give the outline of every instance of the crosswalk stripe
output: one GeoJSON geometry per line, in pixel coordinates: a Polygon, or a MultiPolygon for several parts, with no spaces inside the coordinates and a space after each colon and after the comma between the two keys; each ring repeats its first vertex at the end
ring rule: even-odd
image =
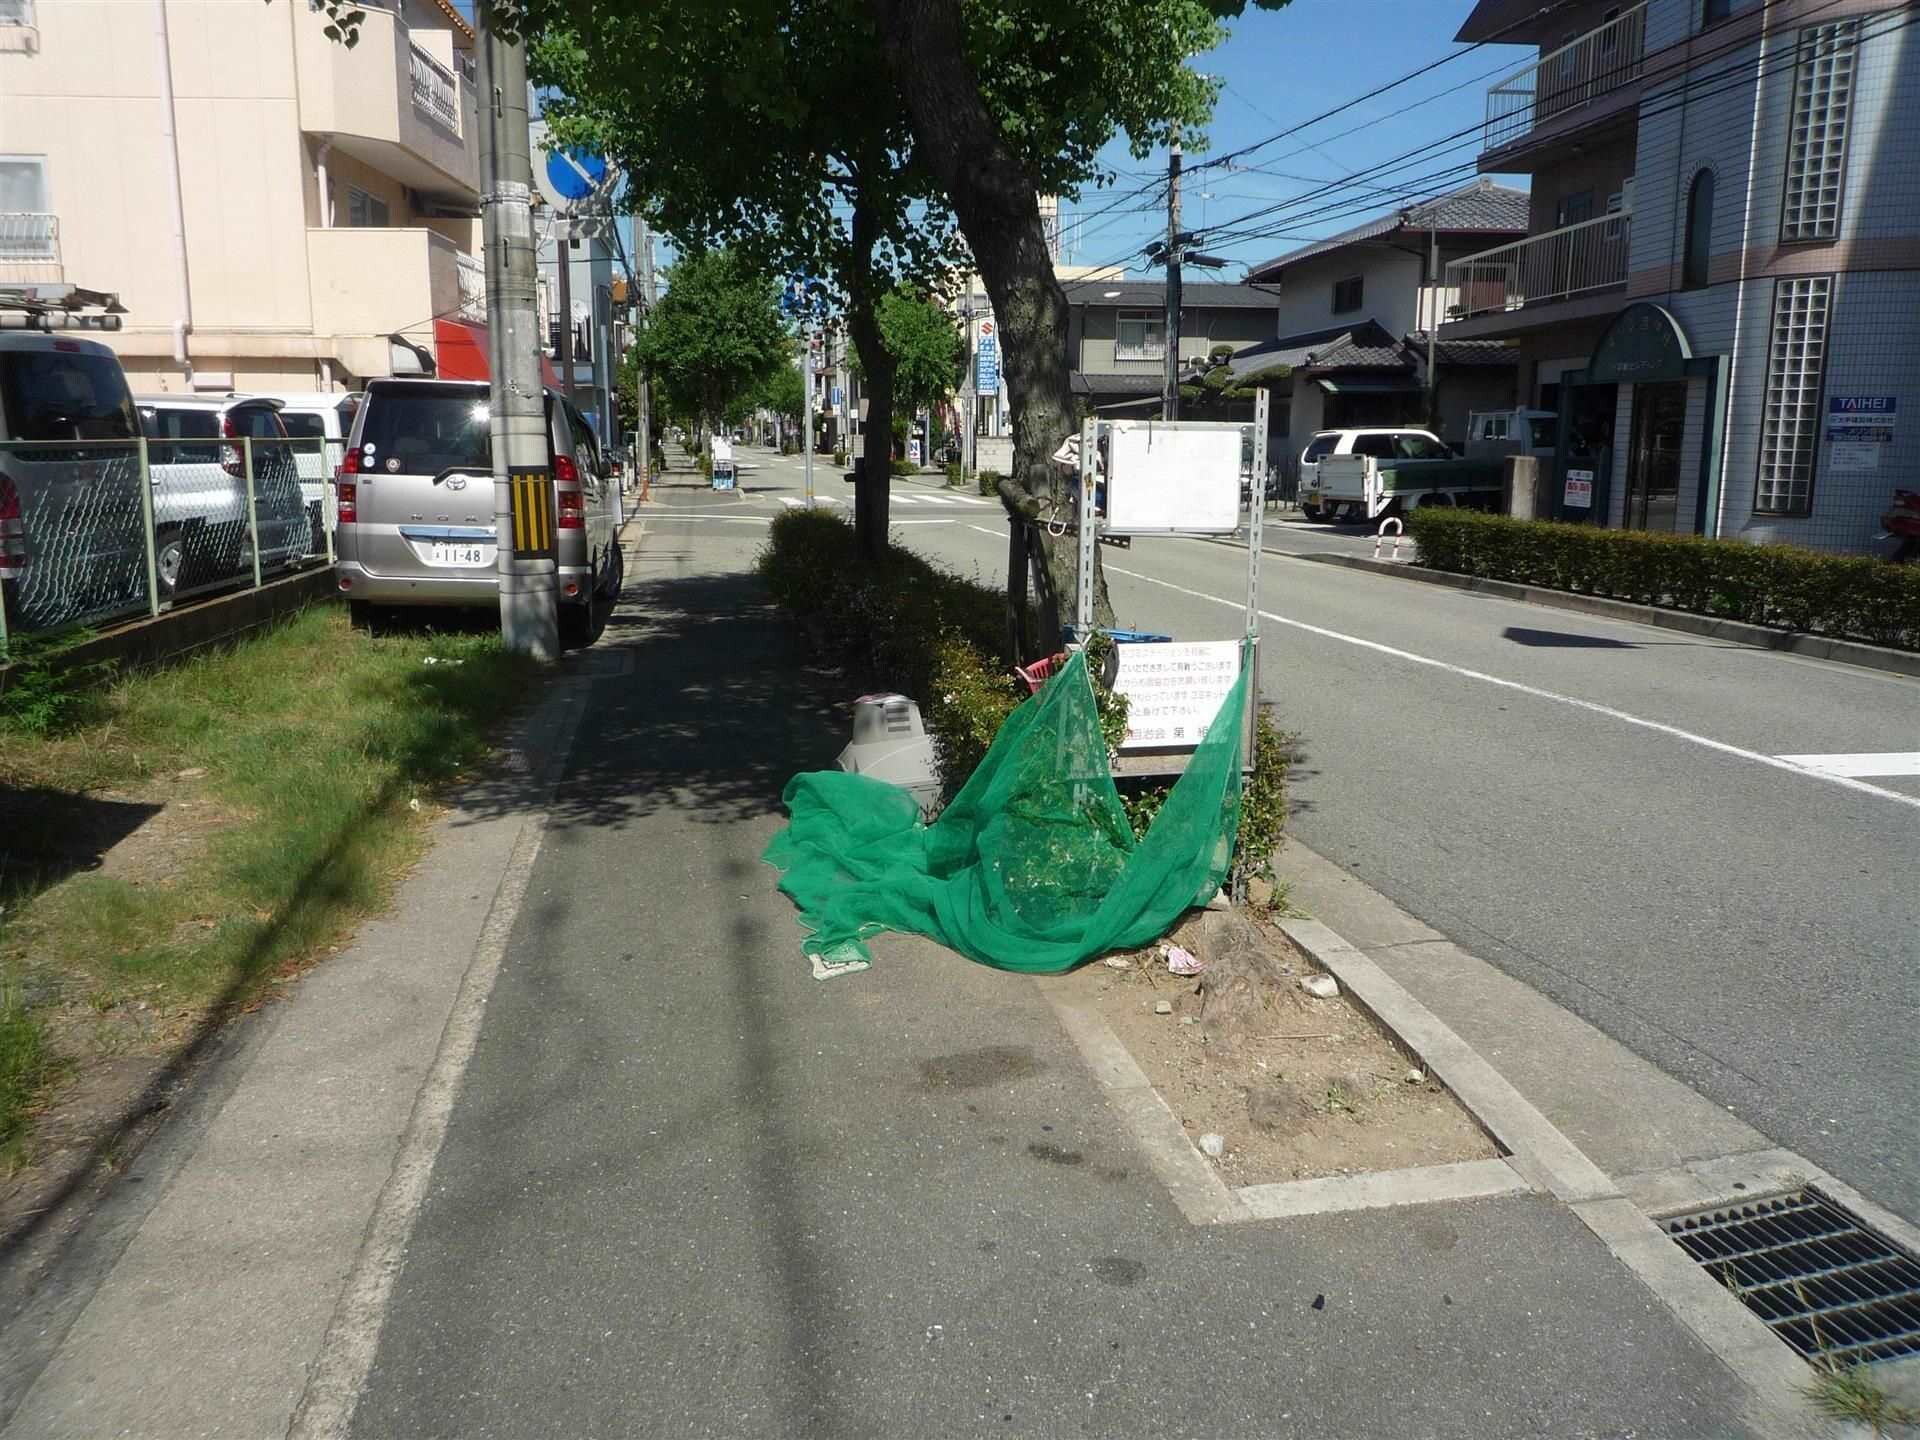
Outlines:
{"type": "Polygon", "coordinates": [[[1869,752],[1865,753],[1800,754],[1778,755],[1777,759],[1802,768],[1825,774],[1851,778],[1920,776],[1920,752],[1869,752]]]}

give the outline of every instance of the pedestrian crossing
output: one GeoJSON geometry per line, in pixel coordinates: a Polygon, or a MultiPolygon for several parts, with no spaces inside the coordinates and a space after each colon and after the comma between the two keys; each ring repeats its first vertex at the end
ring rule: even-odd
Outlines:
{"type": "MultiPolygon", "coordinates": [[[[987,498],[948,494],[940,495],[893,491],[889,502],[894,506],[907,507],[923,506],[936,507],[969,506],[999,508],[999,501],[987,498]]],[[[815,506],[851,505],[850,498],[822,494],[815,497],[815,506]]],[[[786,508],[808,508],[805,497],[783,496],[776,497],[786,508]]]]}

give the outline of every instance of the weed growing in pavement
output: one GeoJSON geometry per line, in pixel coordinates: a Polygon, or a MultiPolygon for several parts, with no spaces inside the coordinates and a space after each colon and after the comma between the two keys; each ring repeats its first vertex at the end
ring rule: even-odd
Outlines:
{"type": "Polygon", "coordinates": [[[16,998],[0,1016],[0,1140],[18,1133],[35,1088],[45,1080],[52,1021],[62,1049],[89,1057],[87,1017],[142,999],[177,1033],[206,1017],[246,1006],[380,905],[425,844],[424,825],[407,801],[484,759],[488,732],[524,690],[528,669],[502,649],[497,634],[360,636],[338,606],[313,608],[274,630],[164,670],[123,677],[89,696],[86,721],[33,738],[10,734],[0,752],[0,784],[71,792],[128,791],[174,808],[180,839],[154,848],[147,874],[88,870],[10,894],[0,921],[0,978],[46,977],[48,992],[77,997],[71,1006],[28,1007],[16,998]],[[461,663],[425,666],[428,656],[461,663]]]}
{"type": "Polygon", "coordinates": [[[1833,1419],[1866,1427],[1876,1440],[1894,1430],[1920,1428],[1920,1410],[1895,1400],[1880,1385],[1867,1365],[1855,1365],[1850,1367],[1826,1366],[1817,1368],[1815,1381],[1799,1389],[1821,1413],[1833,1419]]]}

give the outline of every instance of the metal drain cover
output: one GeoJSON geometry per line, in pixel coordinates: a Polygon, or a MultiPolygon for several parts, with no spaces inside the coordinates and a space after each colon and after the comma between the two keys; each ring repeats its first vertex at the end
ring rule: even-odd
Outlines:
{"type": "Polygon", "coordinates": [[[1792,1193],[1665,1219],[1659,1223],[1684,1251],[1805,1357],[1853,1364],[1920,1353],[1920,1260],[1816,1189],[1807,1188],[1792,1193]]]}

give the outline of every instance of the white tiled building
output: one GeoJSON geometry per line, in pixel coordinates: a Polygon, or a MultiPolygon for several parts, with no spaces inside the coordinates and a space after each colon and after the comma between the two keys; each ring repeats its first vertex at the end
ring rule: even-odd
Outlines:
{"type": "Polygon", "coordinates": [[[1478,0],[1458,38],[1536,43],[1541,56],[1490,88],[1483,171],[1531,173],[1534,199],[1528,239],[1450,265],[1459,298],[1442,338],[1506,338],[1521,348],[1523,394],[1569,417],[1558,468],[1597,471],[1596,514],[1603,523],[1849,550],[1867,549],[1893,490],[1920,479],[1920,135],[1920,12],[1880,0],[1666,0],[1560,7],[1541,19],[1532,0],[1478,0]]]}

